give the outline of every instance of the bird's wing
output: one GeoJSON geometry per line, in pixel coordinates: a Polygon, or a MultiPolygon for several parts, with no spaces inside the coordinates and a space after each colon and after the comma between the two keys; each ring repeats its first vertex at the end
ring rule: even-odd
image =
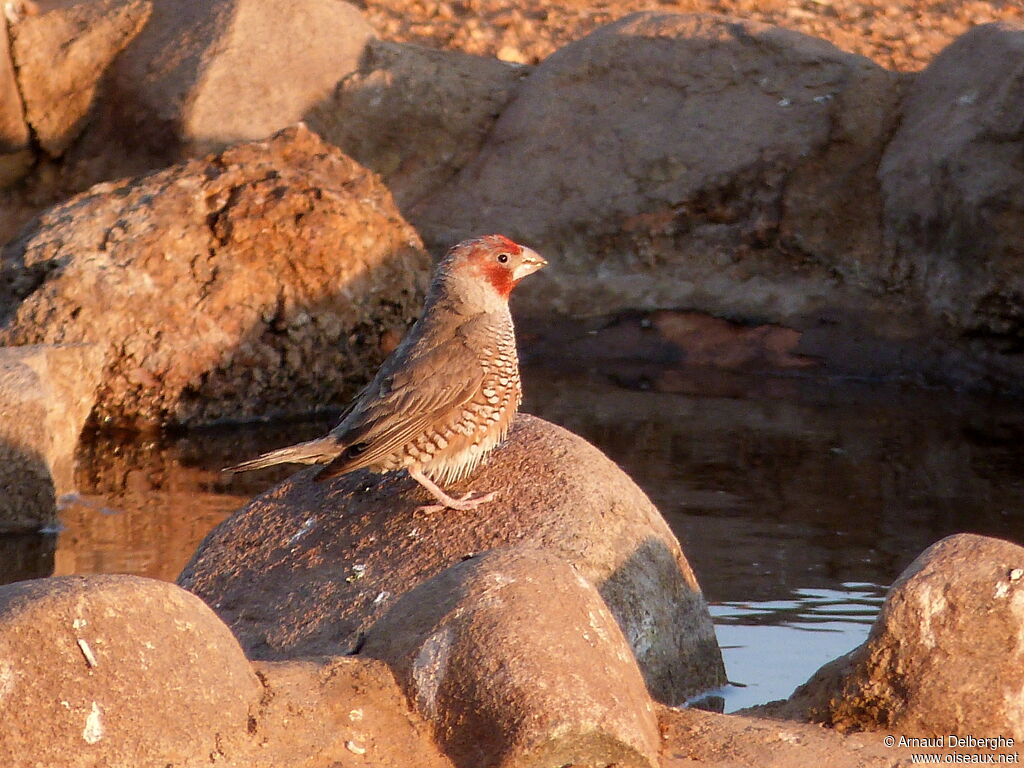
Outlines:
{"type": "Polygon", "coordinates": [[[467,342],[472,330],[469,323],[458,328],[447,338],[433,345],[415,344],[401,360],[388,361],[373,382],[360,396],[332,434],[342,448],[341,453],[318,473],[316,479],[321,480],[376,464],[449,414],[469,402],[481,387],[484,375],[478,356],[467,342]]]}

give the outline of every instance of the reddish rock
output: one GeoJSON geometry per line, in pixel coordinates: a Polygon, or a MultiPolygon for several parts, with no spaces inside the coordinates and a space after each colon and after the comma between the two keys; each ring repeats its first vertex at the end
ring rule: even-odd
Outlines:
{"type": "Polygon", "coordinates": [[[4,726],[0,731],[0,762],[11,768],[51,765],[55,766],[200,765],[235,753],[244,743],[250,711],[260,702],[261,685],[231,633],[200,600],[173,585],[129,576],[95,576],[42,579],[0,587],[0,699],[3,703],[4,726]]]}
{"type": "Polygon", "coordinates": [[[521,308],[532,314],[596,315],[623,309],[681,307],[785,323],[838,304],[860,314],[888,307],[863,291],[880,283],[876,259],[881,245],[880,202],[875,170],[899,103],[898,76],[824,42],[784,29],[712,15],[679,15],[649,12],[627,16],[552,54],[524,82],[498,120],[484,148],[446,187],[408,215],[431,245],[497,227],[553,256],[558,267],[523,289],[521,308]]]}
{"type": "Polygon", "coordinates": [[[313,129],[358,161],[381,175],[399,204],[404,210],[442,186],[479,151],[500,112],[513,96],[521,80],[530,74],[528,68],[488,58],[374,40],[368,47],[358,70],[341,80],[332,96],[314,107],[306,118],[313,129]]]}
{"type": "Polygon", "coordinates": [[[103,367],[103,350],[91,345],[0,347],[0,530],[37,530],[56,521],[58,496],[74,491],[74,465],[79,436],[93,406],[103,367]]]}
{"type": "Polygon", "coordinates": [[[261,702],[248,727],[251,749],[232,764],[242,768],[354,768],[368,765],[377,768],[451,768],[452,761],[439,751],[432,738],[429,725],[414,712],[387,665],[376,660],[352,656],[282,662],[258,662],[253,665],[263,687],[261,702]]]}
{"type": "Polygon", "coordinates": [[[773,716],[821,722],[841,730],[877,730],[909,736],[1001,736],[1024,740],[1024,709],[1021,705],[1024,671],[1024,548],[1004,541],[970,534],[959,534],[942,539],[919,556],[895,582],[866,642],[855,650],[823,667],[788,700],[762,709],[773,716]]]}
{"type": "Polygon", "coordinates": [[[550,765],[648,767],[656,765],[660,742],[656,713],[630,648],[596,588],[554,552],[515,547],[489,552],[453,566],[403,595],[369,630],[361,654],[388,662],[420,714],[433,722],[436,736],[457,765],[478,767],[550,765]]]}
{"type": "Polygon", "coordinates": [[[260,139],[303,118],[309,109],[329,95],[340,78],[355,70],[372,32],[355,7],[339,0],[294,0],[284,4],[270,0],[163,0],[155,5],[149,24],[115,64],[107,97],[115,107],[115,133],[133,145],[148,145],[160,153],[176,149],[190,154],[217,149],[234,142],[260,139]]]}
{"type": "Polygon", "coordinates": [[[13,185],[23,177],[31,167],[35,155],[29,147],[30,134],[25,118],[23,105],[10,50],[10,39],[6,16],[0,13],[0,189],[13,185]]]}
{"type": "Polygon", "coordinates": [[[662,708],[660,714],[663,744],[660,768],[697,768],[701,766],[736,768],[755,765],[759,768],[806,768],[810,766],[827,766],[831,768],[899,768],[914,765],[911,754],[929,752],[938,753],[940,762],[945,751],[885,746],[881,734],[841,734],[813,725],[774,721],[751,717],[716,714],[693,709],[662,708]]]}
{"type": "Polygon", "coordinates": [[[506,443],[472,477],[447,490],[456,494],[469,490],[498,491],[498,499],[470,513],[423,513],[416,510],[427,501],[421,488],[403,473],[383,476],[360,472],[323,483],[312,482],[312,469],[297,473],[232,516],[209,535],[178,581],[215,607],[253,657],[269,659],[340,653],[357,648],[365,631],[405,593],[470,555],[505,546],[534,546],[558,555],[598,589],[636,656],[651,693],[660,700],[676,703],[697,692],[725,683],[724,671],[707,608],[695,577],[669,527],[639,488],[599,451],[571,433],[530,416],[520,415],[506,443]]]}
{"type": "Polygon", "coordinates": [[[26,117],[36,141],[51,156],[59,156],[78,135],[92,106],[100,80],[109,65],[146,23],[151,10],[150,0],[92,0],[74,5],[59,6],[45,14],[22,17],[12,28],[12,46],[20,90],[24,97],[26,117]]]}
{"type": "Polygon", "coordinates": [[[122,424],[198,424],[223,419],[303,413],[345,402],[381,362],[389,344],[419,312],[430,261],[413,230],[400,218],[385,187],[370,173],[301,126],[283,131],[269,141],[246,144],[145,177],[101,185],[47,212],[3,252],[0,268],[0,343],[12,344],[91,342],[109,354],[94,415],[101,421],[122,424]]]}
{"type": "MultiPolygon", "coordinates": [[[[5,16],[0,13],[0,156],[22,151],[28,145],[29,131],[25,120],[23,107],[10,48],[8,22],[5,16]]],[[[0,181],[6,182],[3,176],[0,181]]]]}

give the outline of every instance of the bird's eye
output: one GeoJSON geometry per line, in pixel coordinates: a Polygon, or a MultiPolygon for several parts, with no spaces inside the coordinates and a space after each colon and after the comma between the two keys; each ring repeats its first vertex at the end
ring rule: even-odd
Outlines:
{"type": "Polygon", "coordinates": [[[501,263],[507,263],[509,259],[509,258],[508,254],[504,253],[502,253],[497,256],[497,261],[501,263]]]}

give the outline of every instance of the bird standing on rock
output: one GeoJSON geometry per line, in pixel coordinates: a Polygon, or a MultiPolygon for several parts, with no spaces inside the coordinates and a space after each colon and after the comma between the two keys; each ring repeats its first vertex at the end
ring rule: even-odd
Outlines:
{"type": "Polygon", "coordinates": [[[494,491],[474,498],[471,492],[456,500],[437,485],[455,482],[472,472],[484,456],[502,441],[522,400],[514,329],[508,303],[511,291],[524,278],[548,264],[535,252],[500,235],[489,235],[454,245],[437,265],[421,317],[343,414],[338,425],[324,437],[276,450],[224,470],[235,473],[283,463],[326,464],[314,478],[319,481],[366,467],[379,474],[404,469],[438,501],[423,510],[470,510],[495,498],[494,491]]]}

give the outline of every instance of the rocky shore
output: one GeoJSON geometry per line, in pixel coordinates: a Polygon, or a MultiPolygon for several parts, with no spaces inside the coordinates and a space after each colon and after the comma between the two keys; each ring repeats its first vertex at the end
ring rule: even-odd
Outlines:
{"type": "MultiPolygon", "coordinates": [[[[335,0],[275,4],[260,0],[87,0],[5,4],[0,36],[0,530],[33,531],[54,524],[58,499],[75,490],[72,466],[82,429],[156,430],[305,414],[344,405],[398,342],[420,307],[432,256],[461,237],[499,230],[536,248],[554,265],[524,287],[515,310],[543,354],[645,359],[728,371],[903,381],[1007,395],[1024,394],[1024,286],[1021,271],[1024,30],[1012,5],[977,3],[988,23],[928,32],[914,48],[858,46],[857,54],[767,19],[816,32],[816,22],[767,5],[748,17],[646,10],[601,16],[561,7],[511,10],[501,38],[496,8],[476,2],[354,6],[335,0]],[[935,53],[921,72],[898,72],[860,55],[864,50],[893,64],[935,53]],[[550,21],[531,46],[523,28],[550,21]]],[[[245,505],[208,535],[175,584],[128,576],[48,577],[0,587],[0,763],[6,766],[472,766],[907,765],[917,753],[950,754],[948,735],[963,755],[1013,754],[1024,733],[1020,648],[1024,548],[967,533],[934,543],[900,577],[864,645],[825,666],[788,699],[728,717],[683,706],[728,682],[705,600],[684,551],[653,504],[625,473],[578,435],[522,414],[505,444],[462,486],[499,491],[498,501],[471,513],[426,514],[410,479],[357,473],[323,485],[299,471],[245,505]]],[[[851,2],[817,3],[849,16],[851,2]]]]}

